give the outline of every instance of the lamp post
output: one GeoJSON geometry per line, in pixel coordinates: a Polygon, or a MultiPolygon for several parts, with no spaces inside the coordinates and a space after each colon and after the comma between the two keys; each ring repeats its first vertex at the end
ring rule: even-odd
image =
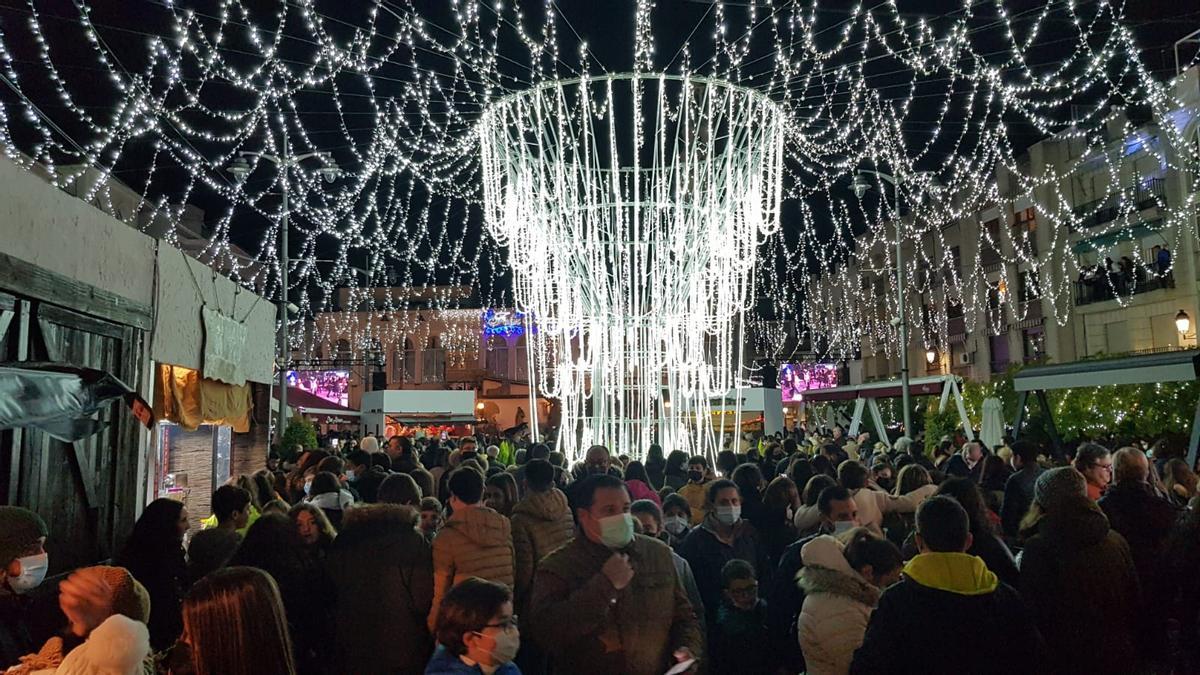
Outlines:
{"type": "MultiPolygon", "coordinates": [[[[873,176],[878,180],[892,185],[896,212],[895,222],[896,278],[898,299],[897,316],[893,322],[897,328],[900,345],[902,406],[904,430],[904,435],[912,439],[910,382],[908,356],[908,328],[906,319],[905,286],[905,277],[902,247],[901,224],[899,220],[900,198],[900,185],[908,181],[903,177],[898,177],[876,170],[860,169],[855,175],[851,186],[856,196],[861,199],[872,186],[866,176],[873,176]]],[[[934,185],[937,178],[929,178],[930,185],[934,185]]],[[[922,173],[913,174],[910,178],[920,177],[922,173]]]]}
{"type": "Polygon", "coordinates": [[[259,152],[241,151],[227,170],[232,174],[244,180],[253,169],[246,157],[255,157],[275,164],[283,173],[281,184],[282,198],[279,249],[280,283],[281,288],[278,309],[280,323],[278,339],[279,399],[278,415],[274,435],[268,434],[268,446],[277,437],[281,442],[287,421],[287,365],[290,349],[288,322],[288,276],[289,258],[288,243],[289,221],[289,175],[292,168],[299,166],[302,161],[317,157],[323,164],[319,171],[326,181],[332,183],[340,173],[327,152],[313,152],[296,155],[291,155],[288,138],[285,133],[282,137],[282,155],[259,152]]]}

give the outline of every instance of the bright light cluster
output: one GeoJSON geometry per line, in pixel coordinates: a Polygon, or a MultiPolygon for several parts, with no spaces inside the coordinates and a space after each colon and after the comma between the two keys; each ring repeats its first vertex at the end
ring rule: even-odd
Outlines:
{"type": "Polygon", "coordinates": [[[498,101],[483,114],[479,126],[487,223],[494,238],[507,249],[517,304],[538,326],[533,336],[535,385],[564,408],[558,446],[571,457],[594,444],[642,450],[657,440],[670,448],[707,453],[719,448],[725,425],[712,426],[712,400],[740,385],[739,321],[753,299],[756,249],[776,229],[786,124],[781,108],[757,92],[716,80],[662,75],[627,74],[550,82],[498,101]]]}

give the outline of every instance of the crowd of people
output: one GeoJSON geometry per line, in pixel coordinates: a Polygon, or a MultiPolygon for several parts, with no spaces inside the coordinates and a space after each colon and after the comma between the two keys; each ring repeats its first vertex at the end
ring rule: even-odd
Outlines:
{"type": "Polygon", "coordinates": [[[595,445],[573,466],[547,443],[520,443],[506,451],[472,435],[455,441],[363,438],[338,450],[301,449],[293,465],[272,458],[254,475],[237,477],[214,491],[204,528],[192,534],[184,504],[165,498],[148,503],[111,565],[75,569],[57,587],[63,627],[55,636],[33,635],[29,600],[49,569],[45,543],[56,535],[35,512],[0,506],[0,664],[8,673],[215,674],[568,673],[1185,673],[1194,670],[1200,603],[1200,513],[1196,504],[1197,477],[1169,444],[1086,442],[1064,455],[1022,440],[989,449],[963,436],[932,442],[848,437],[837,428],[764,436],[740,435],[714,459],[650,446],[639,460],[595,445]]]}

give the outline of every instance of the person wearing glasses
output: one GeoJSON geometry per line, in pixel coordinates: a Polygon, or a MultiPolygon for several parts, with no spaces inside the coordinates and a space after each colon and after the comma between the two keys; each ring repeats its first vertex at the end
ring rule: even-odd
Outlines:
{"type": "Polygon", "coordinates": [[[766,602],[758,597],[758,584],[754,568],[749,562],[739,559],[734,559],[727,562],[721,570],[722,584],[722,597],[715,624],[710,633],[710,648],[713,673],[769,673],[769,637],[766,624],[766,602]]]}
{"type": "Polygon", "coordinates": [[[443,599],[437,617],[435,630],[438,645],[425,670],[426,675],[458,675],[462,674],[521,675],[520,669],[513,661],[520,647],[520,633],[518,627],[518,618],[514,613],[512,593],[508,586],[471,576],[452,588],[443,599]]]}
{"type": "Polygon", "coordinates": [[[1088,497],[1094,502],[1098,501],[1107,489],[1113,477],[1113,464],[1111,455],[1108,449],[1096,443],[1084,443],[1078,449],[1072,466],[1085,477],[1088,497]]]}

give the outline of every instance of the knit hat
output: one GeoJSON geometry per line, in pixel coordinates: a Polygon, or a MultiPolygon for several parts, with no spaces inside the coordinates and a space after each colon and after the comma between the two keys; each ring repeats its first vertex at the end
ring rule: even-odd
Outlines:
{"type": "Polygon", "coordinates": [[[143,585],[136,580],[127,569],[122,567],[106,566],[96,566],[90,569],[97,570],[112,590],[113,594],[113,611],[133,620],[148,623],[151,607],[148,592],[143,585]]]}
{"type": "Polygon", "coordinates": [[[70,652],[55,671],[56,675],[141,675],[145,658],[151,653],[147,626],[120,614],[114,614],[92,631],[86,642],[70,652]]]}
{"type": "Polygon", "coordinates": [[[40,538],[48,536],[48,529],[42,518],[32,511],[24,508],[13,506],[0,506],[0,566],[6,566],[12,561],[17,558],[40,538]]]}
{"type": "Polygon", "coordinates": [[[363,450],[370,453],[378,452],[380,449],[380,445],[378,439],[374,436],[366,436],[360,440],[358,445],[360,450],[363,450]]]}
{"type": "Polygon", "coordinates": [[[1084,477],[1072,467],[1059,467],[1045,471],[1039,475],[1035,482],[1034,489],[1034,501],[1044,509],[1052,510],[1064,503],[1080,497],[1086,497],[1086,485],[1084,477]]]}

